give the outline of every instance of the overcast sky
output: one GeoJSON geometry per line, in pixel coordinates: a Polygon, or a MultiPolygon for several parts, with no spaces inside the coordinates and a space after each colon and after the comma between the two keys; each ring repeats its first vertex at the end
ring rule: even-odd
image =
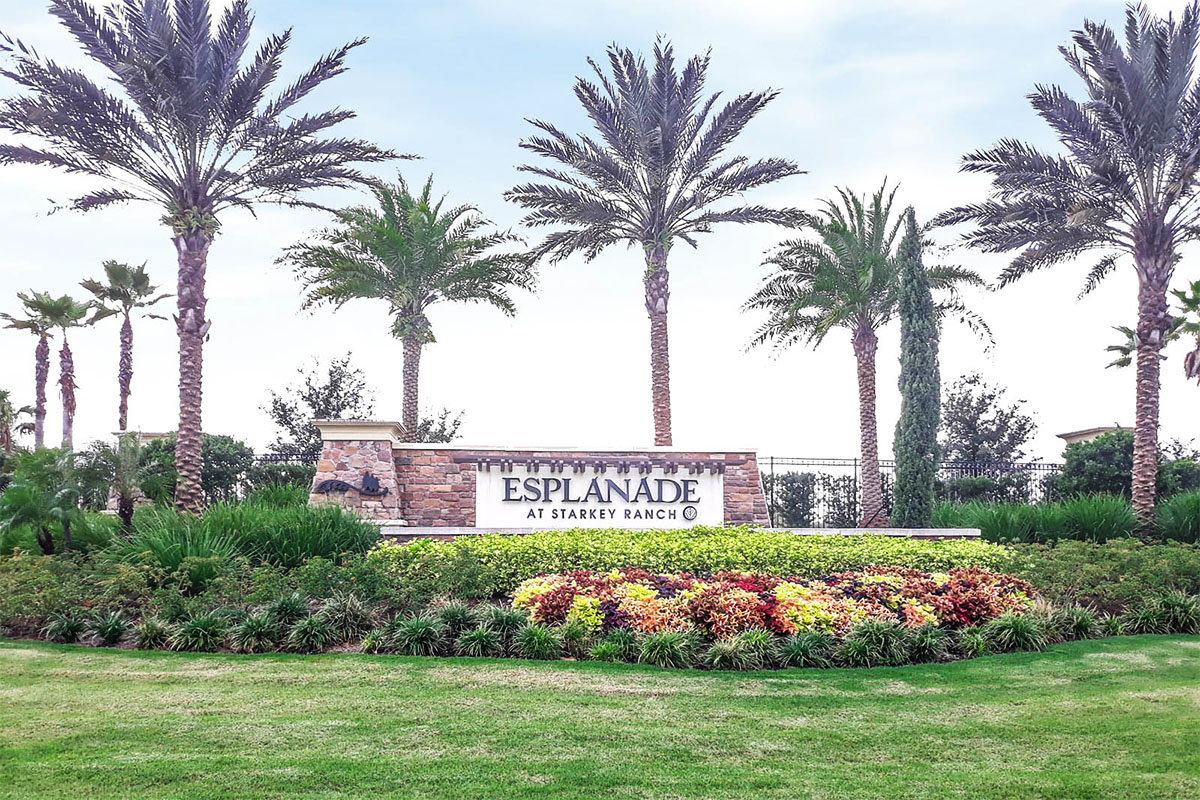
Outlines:
{"type": "MultiPolygon", "coordinates": [[[[533,131],[524,118],[543,118],[571,132],[586,130],[586,119],[571,91],[575,77],[612,42],[648,51],[657,32],[672,38],[680,57],[712,47],[709,88],[728,94],[775,86],[783,92],[748,128],[734,148],[749,157],[783,156],[808,172],[748,196],[748,200],[812,209],[838,185],[871,192],[886,178],[900,184],[898,203],[914,205],[920,218],[985,196],[987,180],[957,172],[961,155],[1010,135],[1053,148],[1053,140],[1024,97],[1039,82],[1057,82],[1079,93],[1056,49],[1086,17],[1124,23],[1120,3],[1041,0],[996,3],[770,2],[398,2],[390,0],[321,0],[254,0],[256,38],[294,26],[285,80],[347,39],[372,37],[350,57],[351,70],[313,94],[305,111],[342,105],[359,113],[343,130],[423,159],[378,167],[376,175],[422,181],[429,172],[452,203],[472,202],[501,227],[516,226],[521,215],[501,194],[521,180],[519,140],[533,131]]],[[[642,302],[640,252],[620,247],[587,264],[577,257],[543,270],[538,294],[519,297],[515,319],[483,306],[435,307],[430,315],[438,341],[424,352],[421,377],[422,407],[462,410],[464,441],[491,444],[643,445],[652,443],[647,320],[642,302]]],[[[848,332],[834,332],[818,350],[745,351],[757,319],[738,310],[764,274],[762,254],[787,235],[782,229],[719,227],[694,250],[681,245],[671,252],[671,360],[675,443],[694,448],[757,447],[764,455],[853,458],[859,451],[855,365],[848,332]]],[[[204,429],[234,435],[261,449],[275,436],[262,408],[269,392],[293,381],[298,367],[350,352],[377,390],[376,417],[398,419],[401,405],[401,345],[390,338],[384,306],[364,301],[339,311],[300,312],[299,287],[289,272],[273,264],[281,250],[327,220],[318,212],[266,208],[258,216],[228,211],[209,255],[208,287],[212,337],[205,351],[204,429]]],[[[1131,370],[1106,369],[1115,326],[1134,322],[1136,282],[1128,263],[1082,302],[1075,299],[1091,261],[1030,275],[1014,287],[968,298],[993,327],[997,345],[989,354],[964,327],[950,327],[943,337],[941,368],[945,381],[975,369],[1023,400],[1040,425],[1033,454],[1052,461],[1062,452],[1058,432],[1133,421],[1134,384],[1131,370]]],[[[156,281],[174,292],[175,254],[157,208],[136,205],[87,214],[49,213],[50,206],[89,185],[34,167],[0,168],[0,309],[16,312],[16,291],[35,289],[84,295],[79,280],[102,275],[101,261],[147,262],[156,281]]],[[[142,319],[136,326],[131,428],[173,430],[177,417],[177,343],[170,323],[142,319]]],[[[117,321],[72,334],[79,388],[76,442],[107,435],[117,423],[117,321]]],[[[37,0],[3,0],[0,27],[62,62],[86,65],[74,43],[37,0]]],[[[1163,436],[1200,437],[1200,387],[1184,382],[1179,345],[1163,367],[1163,436]]],[[[898,409],[898,327],[882,331],[878,375],[881,451],[888,457],[898,409]]],[[[0,384],[31,404],[34,339],[24,333],[0,330],[0,384]]],[[[951,257],[994,279],[1007,258],[958,251],[951,257]]],[[[60,405],[52,385],[46,439],[58,442],[60,405]]],[[[354,192],[330,192],[318,197],[333,206],[359,201],[354,192]]],[[[1195,259],[1184,258],[1176,282],[1200,278],[1195,259]]]]}

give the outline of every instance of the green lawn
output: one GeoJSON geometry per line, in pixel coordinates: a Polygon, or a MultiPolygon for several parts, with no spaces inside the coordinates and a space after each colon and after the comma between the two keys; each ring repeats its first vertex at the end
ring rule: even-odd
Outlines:
{"type": "Polygon", "coordinates": [[[796,671],[752,674],[673,672],[623,665],[356,656],[241,656],[126,652],[0,639],[0,796],[49,798],[400,797],[491,798],[545,797],[784,798],[1194,798],[1200,796],[1200,637],[1126,637],[1058,646],[1046,653],[994,657],[947,665],[865,670],[796,671]]]}

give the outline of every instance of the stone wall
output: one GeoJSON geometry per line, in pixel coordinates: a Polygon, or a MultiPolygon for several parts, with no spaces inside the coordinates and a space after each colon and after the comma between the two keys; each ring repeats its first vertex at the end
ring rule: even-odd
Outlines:
{"type": "Polygon", "coordinates": [[[579,451],[442,448],[432,445],[406,445],[397,445],[394,453],[396,479],[400,487],[399,516],[407,526],[426,527],[473,527],[475,523],[475,488],[477,464],[481,458],[505,458],[518,462],[530,459],[560,459],[566,461],[606,459],[661,459],[694,462],[720,461],[724,468],[724,503],[726,523],[770,526],[769,517],[755,453],[751,451],[718,452],[668,451],[656,448],[651,451],[579,451]]]}
{"type": "Polygon", "coordinates": [[[386,520],[402,520],[401,495],[397,481],[391,439],[381,441],[355,439],[324,441],[321,459],[317,462],[314,489],[327,480],[342,481],[356,487],[361,486],[364,475],[369,473],[379,480],[380,489],[387,488],[387,494],[380,497],[367,496],[355,491],[310,494],[310,504],[318,504],[331,502],[340,504],[364,517],[386,520]]]}

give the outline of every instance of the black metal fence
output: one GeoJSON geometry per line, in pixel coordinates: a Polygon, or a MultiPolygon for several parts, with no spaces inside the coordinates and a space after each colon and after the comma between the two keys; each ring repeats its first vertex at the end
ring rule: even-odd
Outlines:
{"type": "MultiPolygon", "coordinates": [[[[758,459],[773,525],[784,527],[856,527],[860,521],[861,501],[861,461],[857,459],[813,459],[768,456],[758,459]]],[[[948,462],[940,465],[937,475],[936,495],[939,500],[1032,503],[1055,498],[1062,464],[1035,462],[1005,463],[983,462],[948,462]]],[[[880,461],[885,509],[890,513],[893,501],[895,461],[880,461]]]]}

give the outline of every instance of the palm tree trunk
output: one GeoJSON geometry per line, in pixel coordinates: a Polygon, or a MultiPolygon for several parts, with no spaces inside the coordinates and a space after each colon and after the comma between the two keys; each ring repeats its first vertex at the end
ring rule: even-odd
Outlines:
{"type": "Polygon", "coordinates": [[[175,501],[178,510],[200,514],[205,506],[201,481],[202,463],[202,400],[203,344],[210,326],[205,317],[206,302],[205,289],[207,254],[212,238],[202,231],[174,237],[178,260],[177,329],[179,340],[179,422],[175,455],[178,478],[175,501]]]}
{"type": "Polygon", "coordinates": [[[130,317],[126,313],[120,334],[120,353],[118,374],[119,384],[119,419],[118,430],[123,431],[127,430],[128,416],[128,401],[133,371],[132,361],[133,333],[130,317]]]}
{"type": "Polygon", "coordinates": [[[44,436],[46,412],[46,390],[50,365],[48,335],[42,332],[35,353],[35,413],[34,446],[36,450],[44,447],[44,436]]]}
{"type": "Polygon", "coordinates": [[[60,377],[59,381],[62,400],[62,449],[69,454],[73,449],[73,422],[76,410],[76,404],[73,356],[64,330],[62,346],[59,353],[60,361],[60,377]]]}
{"type": "Polygon", "coordinates": [[[650,333],[652,404],[654,424],[654,442],[656,446],[672,446],[670,379],[668,328],[669,274],[667,266],[667,250],[661,244],[647,248],[647,266],[644,278],[645,304],[650,320],[650,333]]]}
{"type": "Polygon", "coordinates": [[[857,374],[859,391],[862,474],[862,527],[886,527],[886,517],[883,506],[882,483],[878,458],[878,442],[876,413],[875,362],[878,340],[873,330],[864,323],[856,331],[852,342],[857,362],[857,374]]]}
{"type": "Polygon", "coordinates": [[[419,374],[422,343],[418,336],[409,334],[403,340],[403,401],[402,420],[405,441],[414,442],[418,440],[419,417],[419,374]]]}
{"type": "Polygon", "coordinates": [[[1145,537],[1153,535],[1155,522],[1155,499],[1157,472],[1161,351],[1170,321],[1167,294],[1171,271],[1171,258],[1144,258],[1135,259],[1139,277],[1135,423],[1132,474],[1132,506],[1138,520],[1139,535],[1145,537]]]}

